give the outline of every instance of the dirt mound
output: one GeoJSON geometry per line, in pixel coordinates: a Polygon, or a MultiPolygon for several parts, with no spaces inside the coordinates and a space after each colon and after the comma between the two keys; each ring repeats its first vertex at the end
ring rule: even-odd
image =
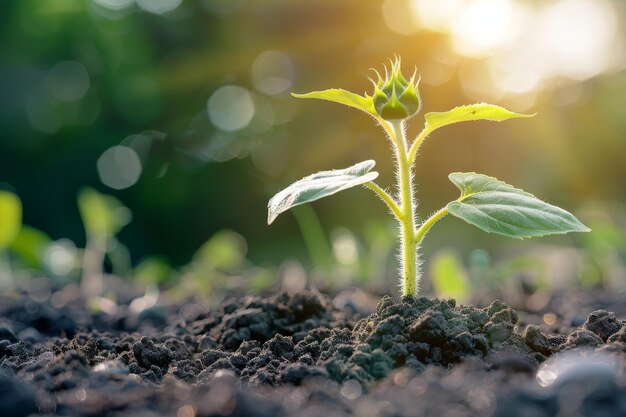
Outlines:
{"type": "Polygon", "coordinates": [[[621,399],[626,395],[626,324],[604,309],[591,313],[583,324],[566,335],[548,335],[532,324],[518,330],[518,314],[499,300],[484,308],[457,306],[453,300],[406,297],[399,302],[384,296],[374,313],[357,321],[349,313],[334,308],[331,299],[313,291],[293,295],[282,293],[269,297],[247,297],[225,301],[218,309],[189,314],[185,305],[161,309],[155,322],[153,314],[130,319],[122,307],[115,317],[87,313],[78,302],[56,310],[45,302],[35,302],[24,295],[0,302],[0,415],[26,416],[38,412],[45,415],[230,415],[249,416],[332,415],[413,416],[439,415],[478,416],[557,415],[570,405],[564,396],[570,394],[585,416],[625,415],[626,405],[621,399]],[[563,355],[579,355],[559,363],[563,355]]]}

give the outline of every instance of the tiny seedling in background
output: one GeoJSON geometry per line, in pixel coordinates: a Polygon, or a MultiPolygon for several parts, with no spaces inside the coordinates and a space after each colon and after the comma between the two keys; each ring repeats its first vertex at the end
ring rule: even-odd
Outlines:
{"type": "Polygon", "coordinates": [[[81,293],[87,298],[101,296],[103,282],[103,264],[106,254],[114,248],[122,245],[114,239],[116,234],[131,221],[132,215],[129,209],[114,197],[100,193],[91,188],[83,188],[78,195],[78,206],[86,234],[86,245],[83,257],[83,272],[81,280],[81,293]]]}
{"type": "Polygon", "coordinates": [[[0,269],[0,285],[5,286],[9,286],[13,285],[13,277],[11,265],[7,250],[19,234],[22,224],[22,206],[21,201],[18,196],[11,192],[7,191],[0,191],[0,254],[3,258],[4,264],[4,273],[0,269]]]}
{"type": "Polygon", "coordinates": [[[408,141],[405,130],[407,121],[419,112],[421,105],[418,79],[415,71],[409,80],[402,76],[400,58],[395,58],[390,69],[386,68],[384,78],[377,72],[377,80],[371,80],[374,87],[374,94],[361,96],[343,89],[331,89],[303,94],[292,94],[298,98],[309,98],[326,100],[359,109],[374,118],[386,133],[394,151],[396,162],[397,195],[393,196],[374,182],[379,173],[372,171],[375,165],[373,160],[364,161],[344,169],[319,172],[299,180],[274,196],[268,203],[268,224],[272,223],[279,214],[295,206],[319,199],[358,185],[363,185],[370,189],[385,203],[400,225],[400,254],[403,295],[414,295],[418,292],[420,277],[420,261],[418,250],[426,234],[435,223],[449,213],[485,231],[519,239],[572,232],[584,232],[590,230],[570,213],[540,200],[528,193],[487,175],[471,172],[450,174],[449,179],[461,192],[461,196],[420,222],[416,213],[412,168],[421,145],[430,134],[441,127],[460,122],[480,120],[499,121],[515,118],[525,118],[534,116],[511,112],[499,106],[484,103],[460,106],[446,112],[433,112],[425,114],[425,126],[413,141],[408,141]]]}
{"type": "Polygon", "coordinates": [[[458,253],[451,249],[443,249],[436,252],[433,256],[430,262],[430,274],[434,291],[438,296],[446,298],[453,298],[459,302],[464,303],[468,301],[471,294],[470,282],[468,274],[458,253]]]}

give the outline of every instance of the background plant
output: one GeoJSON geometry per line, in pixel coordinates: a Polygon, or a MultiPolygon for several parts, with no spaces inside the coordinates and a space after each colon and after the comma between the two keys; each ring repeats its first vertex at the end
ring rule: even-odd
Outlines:
{"type": "Polygon", "coordinates": [[[0,288],[9,287],[13,284],[13,274],[10,259],[7,250],[18,236],[22,225],[22,208],[21,201],[18,196],[11,192],[0,190],[0,288]]]}
{"type": "Polygon", "coordinates": [[[299,180],[274,196],[268,203],[268,224],[272,223],[279,214],[295,206],[314,201],[358,185],[364,185],[377,194],[397,220],[400,227],[400,253],[403,295],[414,295],[418,292],[420,278],[418,249],[425,236],[434,224],[449,213],[485,231],[515,238],[525,238],[590,230],[567,211],[542,201],[531,194],[484,174],[456,172],[449,175],[450,180],[462,193],[458,199],[449,203],[421,222],[417,218],[412,168],[421,145],[431,133],[441,127],[460,122],[481,120],[502,121],[514,118],[524,118],[533,116],[513,112],[501,107],[484,103],[461,106],[446,112],[433,112],[425,114],[425,126],[413,141],[409,142],[405,133],[406,121],[420,111],[419,79],[414,72],[409,80],[402,75],[400,58],[396,58],[389,69],[385,67],[385,77],[376,72],[377,80],[371,80],[374,87],[374,94],[361,96],[342,89],[332,89],[304,94],[292,94],[296,97],[322,99],[356,108],[372,116],[384,130],[395,154],[397,189],[395,198],[374,182],[379,173],[371,171],[376,163],[372,160],[364,161],[344,169],[319,172],[299,180]]]}

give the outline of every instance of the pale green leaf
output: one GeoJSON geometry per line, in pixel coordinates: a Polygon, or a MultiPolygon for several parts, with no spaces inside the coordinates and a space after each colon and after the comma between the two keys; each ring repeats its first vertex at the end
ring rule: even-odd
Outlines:
{"type": "Polygon", "coordinates": [[[268,224],[271,224],[279,214],[295,206],[314,201],[346,189],[372,181],[378,176],[378,172],[370,172],[375,165],[375,161],[368,160],[344,169],[325,171],[319,172],[306,177],[294,183],[274,196],[268,203],[268,224]]]}
{"type": "Polygon", "coordinates": [[[45,249],[51,242],[50,237],[43,232],[27,225],[22,225],[19,233],[10,245],[9,248],[26,266],[33,268],[39,268],[42,266],[42,262],[45,249]]]}
{"type": "Polygon", "coordinates": [[[224,229],[216,233],[200,247],[193,257],[193,262],[197,265],[199,270],[212,270],[231,271],[242,266],[245,261],[247,246],[245,238],[239,234],[233,231],[224,229]]]}
{"type": "Polygon", "coordinates": [[[158,256],[152,256],[142,260],[140,263],[133,268],[133,275],[134,281],[142,285],[147,286],[167,283],[170,278],[176,274],[165,258],[158,256]]]}
{"type": "Polygon", "coordinates": [[[500,106],[483,103],[460,106],[446,112],[433,112],[425,114],[426,126],[428,129],[433,130],[443,126],[459,122],[483,120],[494,121],[502,121],[513,118],[524,118],[533,117],[535,114],[523,114],[512,112],[500,106]]]}
{"type": "Polygon", "coordinates": [[[131,222],[132,216],[130,210],[126,207],[115,197],[108,195],[102,194],[91,188],[83,188],[78,195],[78,208],[87,234],[92,236],[105,235],[115,235],[126,225],[131,222]]]}
{"type": "Polygon", "coordinates": [[[448,249],[444,249],[435,253],[430,262],[430,268],[431,280],[436,296],[442,298],[453,298],[462,303],[466,302],[471,294],[470,284],[467,270],[464,265],[459,255],[456,251],[448,249]]]}
{"type": "Polygon", "coordinates": [[[8,191],[0,191],[0,251],[5,250],[13,241],[18,235],[22,225],[22,206],[19,197],[13,193],[8,191]]]}
{"type": "Polygon", "coordinates": [[[328,89],[328,90],[309,92],[311,93],[300,94],[292,93],[292,96],[299,98],[306,98],[326,100],[355,108],[363,111],[373,116],[378,117],[371,97],[364,97],[354,93],[341,89],[328,89]]]}
{"type": "Polygon", "coordinates": [[[562,234],[570,232],[584,232],[591,231],[570,213],[558,207],[551,205],[540,200],[531,194],[489,176],[473,173],[453,173],[448,177],[461,191],[461,196],[458,200],[448,204],[449,213],[485,231],[516,238],[536,237],[553,234],[562,234]]]}

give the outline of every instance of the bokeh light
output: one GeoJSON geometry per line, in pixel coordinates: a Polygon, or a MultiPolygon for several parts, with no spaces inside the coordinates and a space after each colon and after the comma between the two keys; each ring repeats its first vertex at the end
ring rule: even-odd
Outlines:
{"type": "Polygon", "coordinates": [[[97,162],[98,174],[102,183],[113,189],[121,190],[133,186],[138,180],[142,171],[142,165],[139,157],[136,152],[132,148],[125,146],[115,146],[106,150],[100,157],[97,162]]]}
{"type": "Polygon", "coordinates": [[[352,265],[356,263],[358,259],[358,253],[357,242],[352,233],[345,229],[340,229],[335,232],[332,241],[332,245],[333,253],[339,263],[343,265],[352,265]]]}
{"type": "Polygon", "coordinates": [[[255,112],[254,102],[250,93],[245,89],[238,86],[228,85],[220,88],[213,93],[209,99],[207,104],[208,114],[211,121],[215,126],[224,131],[230,132],[239,130],[244,128],[251,122],[255,112]]]}
{"type": "Polygon", "coordinates": [[[511,0],[474,0],[467,2],[461,13],[455,14],[451,26],[452,42],[455,50],[464,55],[478,58],[488,56],[495,51],[502,48],[510,42],[519,38],[521,26],[525,23],[527,16],[526,10],[518,3],[511,0]]]}
{"type": "Polygon", "coordinates": [[[180,6],[183,0],[135,0],[138,6],[142,9],[150,13],[159,14],[159,15],[168,13],[174,10],[180,6]]]}
{"type": "Polygon", "coordinates": [[[594,76],[611,67],[613,59],[619,58],[618,51],[619,44],[615,45],[613,41],[618,39],[616,20],[612,6],[604,0],[572,0],[562,1],[548,7],[539,14],[538,19],[539,30],[535,41],[543,41],[536,44],[535,48],[544,49],[543,56],[553,58],[544,62],[546,74],[560,74],[572,79],[583,80],[594,76]]]}
{"type": "Polygon", "coordinates": [[[407,4],[405,0],[384,0],[381,5],[381,11],[382,17],[390,30],[403,35],[411,35],[417,32],[419,29],[415,24],[411,14],[407,13],[406,6],[407,4]]]}
{"type": "Polygon", "coordinates": [[[38,131],[49,134],[52,134],[58,131],[63,125],[63,120],[55,111],[56,104],[52,97],[47,92],[42,89],[39,89],[32,93],[30,97],[26,100],[26,112],[31,126],[38,131]]]}
{"type": "Polygon", "coordinates": [[[73,61],[64,61],[57,63],[48,73],[45,82],[48,89],[52,96],[60,101],[71,102],[79,100],[85,96],[90,86],[90,80],[86,68],[81,63],[73,61]]]}
{"type": "Polygon", "coordinates": [[[78,266],[78,252],[74,243],[68,239],[60,239],[48,245],[44,252],[43,259],[51,273],[57,276],[64,276],[69,274],[74,268],[78,266]]]}
{"type": "Polygon", "coordinates": [[[295,75],[295,71],[293,63],[287,54],[277,51],[265,51],[258,56],[254,61],[251,69],[252,79],[257,89],[262,92],[269,95],[275,95],[283,93],[290,89],[293,83],[295,75]]]}
{"type": "Polygon", "coordinates": [[[108,9],[117,11],[126,9],[132,6],[135,0],[93,0],[95,4],[104,7],[108,9]]]}

